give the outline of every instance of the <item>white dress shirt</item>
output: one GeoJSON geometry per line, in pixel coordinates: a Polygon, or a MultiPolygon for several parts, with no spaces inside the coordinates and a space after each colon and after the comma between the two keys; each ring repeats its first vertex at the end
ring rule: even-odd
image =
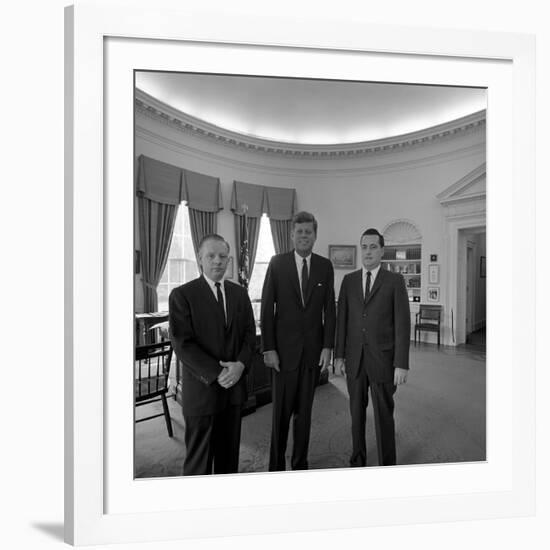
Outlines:
{"type": "MultiPolygon", "coordinates": [[[[224,304],[224,309],[225,317],[227,320],[227,301],[226,297],[224,283],[224,282],[223,278],[220,282],[220,289],[222,293],[224,304]]],[[[203,273],[203,277],[210,287],[213,293],[216,300],[217,301],[218,300],[217,295],[217,290],[215,284],[215,282],[210,279],[205,275],[203,273]]]]}
{"type": "MultiPolygon", "coordinates": [[[[375,268],[371,270],[370,269],[371,275],[371,279],[370,290],[372,291],[373,286],[377,275],[381,267],[381,263],[375,268]]],[[[362,286],[363,298],[365,298],[365,290],[366,286],[367,274],[368,270],[363,266],[362,267],[362,286]]]]}

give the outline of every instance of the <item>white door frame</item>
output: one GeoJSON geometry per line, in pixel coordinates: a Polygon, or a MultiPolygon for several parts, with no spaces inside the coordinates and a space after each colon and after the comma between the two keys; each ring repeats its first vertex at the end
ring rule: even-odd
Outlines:
{"type": "Polygon", "coordinates": [[[484,213],[467,214],[454,218],[447,218],[447,248],[448,252],[447,259],[446,280],[448,292],[445,307],[448,320],[449,331],[445,336],[445,345],[457,345],[465,342],[465,286],[461,291],[458,286],[461,282],[465,283],[466,271],[466,262],[459,262],[460,248],[460,231],[482,227],[486,227],[486,217],[484,213]],[[451,315],[454,320],[454,343],[451,331],[451,315]],[[462,277],[459,271],[463,270],[462,277]]]}

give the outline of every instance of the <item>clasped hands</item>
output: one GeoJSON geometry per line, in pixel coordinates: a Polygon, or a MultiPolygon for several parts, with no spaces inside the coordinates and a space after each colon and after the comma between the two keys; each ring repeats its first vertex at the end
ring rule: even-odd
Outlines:
{"type": "Polygon", "coordinates": [[[223,367],[222,371],[218,376],[217,381],[223,388],[227,389],[235,385],[240,379],[245,368],[243,363],[239,361],[219,361],[219,364],[223,367]]]}
{"type": "MultiPolygon", "coordinates": [[[[279,358],[278,354],[276,350],[272,350],[264,352],[264,363],[268,368],[272,368],[276,371],[280,373],[279,358]]],[[[328,367],[330,363],[332,350],[329,348],[323,348],[321,352],[320,359],[318,365],[321,366],[321,372],[325,371],[328,367]]]]}

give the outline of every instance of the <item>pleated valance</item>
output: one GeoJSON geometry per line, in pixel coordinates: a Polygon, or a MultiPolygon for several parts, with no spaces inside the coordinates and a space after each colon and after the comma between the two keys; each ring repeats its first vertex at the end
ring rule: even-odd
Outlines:
{"type": "Polygon", "coordinates": [[[296,190],[289,188],[267,187],[265,189],[265,195],[266,199],[265,204],[266,212],[269,218],[273,220],[291,220],[296,210],[296,190]]]}
{"type": "Polygon", "coordinates": [[[242,215],[243,211],[243,205],[247,205],[247,216],[252,217],[260,217],[265,212],[271,219],[278,220],[288,220],[292,218],[296,208],[296,193],[295,189],[283,188],[264,186],[235,181],[234,182],[231,203],[231,208],[234,213],[242,215]]]}
{"type": "Polygon", "coordinates": [[[165,204],[179,205],[184,200],[183,171],[181,168],[141,155],[139,158],[137,183],[137,194],[157,202],[165,204]]]}
{"type": "Polygon", "coordinates": [[[194,172],[141,155],[139,159],[138,171],[137,194],[160,203],[178,205],[185,200],[188,207],[197,210],[207,212],[217,212],[223,208],[223,204],[219,179],[214,177],[194,172]]]}
{"type": "Polygon", "coordinates": [[[223,209],[223,203],[219,178],[214,177],[194,172],[188,170],[184,170],[184,200],[186,200],[189,208],[206,212],[216,212],[223,209]]]}
{"type": "Polygon", "coordinates": [[[247,205],[247,216],[252,217],[261,217],[265,210],[264,204],[265,200],[264,194],[265,189],[264,186],[234,181],[231,203],[231,210],[237,214],[241,215],[243,212],[243,205],[247,205]]]}

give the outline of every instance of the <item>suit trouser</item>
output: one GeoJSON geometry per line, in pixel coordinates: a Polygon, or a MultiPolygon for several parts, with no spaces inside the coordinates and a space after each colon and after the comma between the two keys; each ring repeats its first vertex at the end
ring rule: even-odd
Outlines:
{"type": "Polygon", "coordinates": [[[185,433],[186,455],[184,462],[183,475],[207,475],[212,473],[217,474],[234,473],[238,472],[242,405],[229,405],[223,410],[213,415],[195,416],[184,416],[185,422],[185,433]]]}
{"type": "Polygon", "coordinates": [[[366,466],[366,412],[368,404],[368,390],[370,389],[373,407],[376,436],[378,460],[379,465],[396,465],[395,427],[394,418],[394,394],[397,387],[392,383],[370,383],[367,371],[367,357],[364,349],[363,349],[359,371],[355,379],[347,378],[347,385],[350,398],[350,408],[352,423],[352,441],[353,447],[350,465],[356,467],[366,466]]]}
{"type": "Polygon", "coordinates": [[[284,471],[286,467],[285,457],[290,421],[293,416],[293,448],[291,460],[291,469],[296,470],[308,470],[308,460],[307,460],[311,426],[311,416],[314,393],[319,380],[320,368],[316,365],[312,367],[305,365],[302,357],[300,361],[299,368],[291,371],[272,372],[272,393],[273,411],[269,471],[284,471]]]}

